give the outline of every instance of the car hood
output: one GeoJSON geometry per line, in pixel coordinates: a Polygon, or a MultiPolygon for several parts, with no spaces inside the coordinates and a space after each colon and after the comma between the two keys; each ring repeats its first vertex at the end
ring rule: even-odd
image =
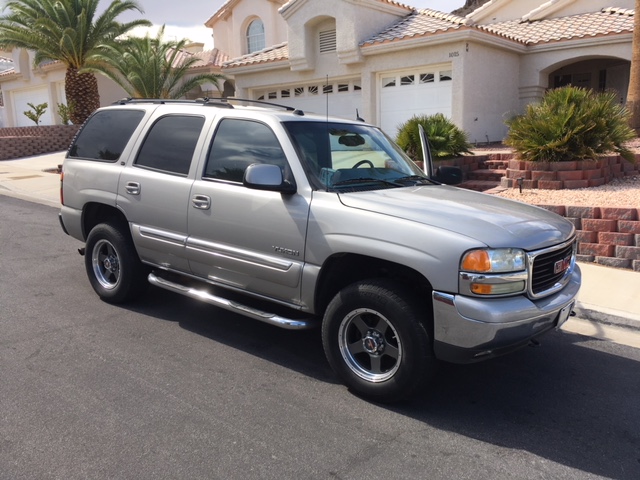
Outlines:
{"type": "Polygon", "coordinates": [[[557,214],[526,204],[468,190],[441,185],[423,186],[340,194],[340,200],[345,206],[400,218],[434,227],[448,230],[477,240],[492,248],[506,247],[521,248],[529,251],[547,247],[567,240],[573,236],[575,231],[573,224],[557,214]]]}

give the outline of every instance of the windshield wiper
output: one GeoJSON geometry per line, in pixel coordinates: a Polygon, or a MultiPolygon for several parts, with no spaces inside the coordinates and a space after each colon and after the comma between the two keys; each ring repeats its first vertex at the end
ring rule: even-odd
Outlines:
{"type": "Polygon", "coordinates": [[[405,185],[388,180],[376,178],[366,177],[359,177],[361,178],[346,179],[338,182],[331,185],[331,187],[351,185],[357,184],[368,183],[374,183],[392,186],[397,187],[404,187],[405,185]]]}
{"type": "Polygon", "coordinates": [[[414,181],[422,183],[439,184],[430,178],[418,175],[408,175],[410,176],[406,176],[394,179],[397,182],[410,181],[414,181]]]}

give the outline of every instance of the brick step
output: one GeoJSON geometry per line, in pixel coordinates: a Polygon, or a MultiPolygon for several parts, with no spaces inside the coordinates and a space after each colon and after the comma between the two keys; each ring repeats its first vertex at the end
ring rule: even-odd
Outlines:
{"type": "Polygon", "coordinates": [[[509,162],[508,160],[486,160],[486,161],[479,164],[479,169],[494,169],[505,170],[508,168],[509,162]]]}
{"type": "Polygon", "coordinates": [[[482,192],[495,188],[500,186],[500,181],[484,180],[468,180],[456,186],[460,188],[482,192]]]}
{"type": "Polygon", "coordinates": [[[468,172],[467,176],[469,180],[487,180],[494,181],[500,183],[502,177],[506,176],[506,169],[480,169],[468,172]]]}

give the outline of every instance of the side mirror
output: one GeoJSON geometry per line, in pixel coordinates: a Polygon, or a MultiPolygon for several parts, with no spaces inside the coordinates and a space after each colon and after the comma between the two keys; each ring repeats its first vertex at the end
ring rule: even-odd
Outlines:
{"type": "Polygon", "coordinates": [[[284,179],[280,166],[269,164],[251,164],[245,171],[243,181],[243,185],[248,188],[253,189],[280,192],[286,194],[292,194],[296,192],[296,187],[290,182],[284,179]]]}
{"type": "Polygon", "coordinates": [[[463,182],[463,171],[459,167],[451,166],[439,166],[436,171],[432,179],[438,182],[449,185],[457,185],[463,182]]]}

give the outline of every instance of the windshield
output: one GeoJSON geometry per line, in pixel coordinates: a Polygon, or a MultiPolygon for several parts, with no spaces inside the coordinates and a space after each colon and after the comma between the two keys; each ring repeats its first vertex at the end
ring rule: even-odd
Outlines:
{"type": "Polygon", "coordinates": [[[374,189],[403,187],[420,183],[431,183],[423,172],[406,156],[403,151],[379,129],[365,125],[322,122],[286,122],[285,126],[302,161],[314,185],[319,188],[334,191],[357,191],[374,189]]]}

